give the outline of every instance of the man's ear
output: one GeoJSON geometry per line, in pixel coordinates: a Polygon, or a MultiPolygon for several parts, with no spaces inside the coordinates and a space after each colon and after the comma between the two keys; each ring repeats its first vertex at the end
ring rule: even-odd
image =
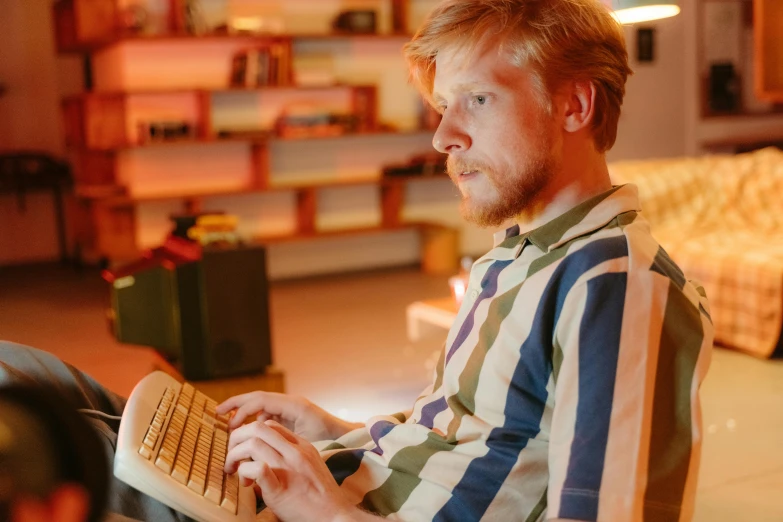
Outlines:
{"type": "Polygon", "coordinates": [[[589,128],[594,118],[596,89],[592,81],[588,80],[578,80],[570,83],[566,85],[562,92],[564,96],[564,104],[563,121],[564,129],[568,132],[577,132],[585,128],[589,128]]]}

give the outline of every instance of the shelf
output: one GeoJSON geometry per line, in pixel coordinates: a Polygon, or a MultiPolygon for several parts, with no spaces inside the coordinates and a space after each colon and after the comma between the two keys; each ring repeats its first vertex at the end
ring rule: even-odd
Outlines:
{"type": "Polygon", "coordinates": [[[702,114],[701,119],[705,121],[736,120],[747,119],[758,119],[783,118],[783,107],[776,107],[767,112],[741,112],[729,113],[707,112],[702,114]]]}
{"type": "Polygon", "coordinates": [[[127,207],[146,202],[187,200],[200,199],[212,197],[291,191],[302,191],[368,185],[392,186],[427,180],[449,180],[448,175],[382,177],[378,176],[314,183],[276,184],[265,187],[252,187],[203,191],[151,194],[135,196],[110,191],[106,189],[84,189],[77,191],[76,196],[81,199],[100,201],[101,206],[114,207],[127,207]]]}
{"type": "Polygon", "coordinates": [[[699,145],[708,150],[743,149],[748,147],[755,148],[770,146],[779,146],[783,145],[783,134],[772,134],[769,133],[761,135],[746,135],[734,136],[729,138],[709,139],[703,140],[699,145]]]}
{"type": "Polygon", "coordinates": [[[392,226],[377,226],[337,229],[331,230],[315,231],[306,233],[284,234],[279,235],[257,236],[253,238],[254,242],[273,244],[286,243],[316,239],[326,239],[347,236],[366,235],[415,229],[430,228],[448,228],[442,225],[431,223],[415,222],[417,223],[410,222],[392,226]]]}
{"type": "MultiPolygon", "coordinates": [[[[215,131],[211,123],[214,100],[213,93],[260,92],[269,88],[204,90],[194,89],[175,89],[168,91],[143,90],[123,92],[89,93],[72,96],[63,100],[62,105],[65,121],[66,144],[71,147],[95,151],[109,151],[170,144],[240,141],[249,142],[265,142],[271,139],[282,140],[301,140],[324,139],[354,135],[380,135],[397,133],[386,128],[377,121],[377,86],[358,84],[349,86],[332,86],[331,89],[350,89],[349,106],[342,108],[356,119],[355,124],[361,131],[327,134],[322,136],[278,137],[271,130],[261,130],[250,132],[238,132],[234,135],[222,136],[223,130],[215,131]],[[136,142],[136,136],[128,127],[129,122],[135,121],[132,117],[133,95],[164,95],[168,93],[194,96],[193,100],[186,101],[195,105],[195,113],[189,113],[179,121],[190,126],[189,133],[192,137],[162,141],[136,142]]],[[[296,91],[294,86],[271,87],[275,91],[285,90],[296,91]]],[[[329,89],[312,87],[310,91],[329,89]]]]}
{"type": "Polygon", "coordinates": [[[351,132],[335,135],[292,137],[279,137],[272,131],[232,136],[209,138],[176,139],[135,144],[128,144],[116,147],[94,148],[70,145],[70,148],[86,152],[100,152],[109,153],[127,150],[143,149],[180,146],[209,145],[235,143],[264,144],[271,142],[296,142],[319,141],[334,139],[345,139],[378,136],[410,136],[422,134],[434,133],[432,129],[414,129],[406,130],[379,129],[373,130],[351,132]]]}
{"type": "Polygon", "coordinates": [[[288,33],[274,34],[208,34],[200,35],[184,34],[132,35],[120,36],[109,39],[78,43],[59,48],[59,52],[64,54],[77,53],[89,53],[125,43],[167,43],[186,42],[190,44],[201,42],[228,41],[247,42],[262,42],[286,40],[290,41],[299,40],[343,40],[350,39],[401,40],[410,40],[413,35],[408,33],[308,33],[292,34],[288,33]]]}
{"type": "Polygon", "coordinates": [[[82,101],[89,98],[104,97],[119,97],[142,96],[171,95],[229,94],[240,93],[260,93],[268,91],[294,90],[317,91],[349,89],[366,89],[375,87],[369,84],[347,84],[337,83],[328,85],[299,85],[295,84],[283,85],[270,85],[254,87],[228,87],[216,89],[190,88],[182,88],[117,91],[94,91],[75,94],[67,96],[62,99],[63,103],[78,101],[82,101]]]}

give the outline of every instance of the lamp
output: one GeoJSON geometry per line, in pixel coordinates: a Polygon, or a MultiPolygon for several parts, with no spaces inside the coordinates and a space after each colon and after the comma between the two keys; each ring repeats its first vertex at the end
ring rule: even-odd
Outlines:
{"type": "Polygon", "coordinates": [[[674,16],[680,13],[680,9],[676,0],[611,0],[611,6],[614,12],[613,15],[621,24],[628,24],[660,19],[674,16]]]}

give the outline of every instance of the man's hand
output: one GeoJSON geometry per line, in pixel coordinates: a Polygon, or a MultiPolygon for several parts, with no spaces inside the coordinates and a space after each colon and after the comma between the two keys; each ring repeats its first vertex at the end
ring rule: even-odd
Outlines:
{"type": "Polygon", "coordinates": [[[243,486],[256,485],[260,488],[262,498],[269,509],[279,518],[284,521],[339,520],[353,520],[352,514],[360,511],[350,504],[339,488],[319,453],[311,443],[272,420],[254,422],[237,428],[230,436],[225,468],[225,473],[237,473],[243,486]]]}
{"type": "Polygon", "coordinates": [[[283,394],[259,391],[232,397],[216,407],[219,414],[225,414],[232,410],[237,410],[228,427],[235,429],[242,425],[248,417],[255,415],[258,421],[274,420],[296,434],[311,442],[336,439],[352,430],[363,426],[363,424],[348,422],[332,415],[304,398],[288,396],[283,394]]]}

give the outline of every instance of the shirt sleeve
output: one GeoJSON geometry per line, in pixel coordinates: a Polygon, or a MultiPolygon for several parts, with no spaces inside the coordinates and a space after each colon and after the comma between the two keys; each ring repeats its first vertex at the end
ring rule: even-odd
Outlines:
{"type": "Polygon", "coordinates": [[[701,423],[698,390],[707,368],[712,341],[712,328],[703,292],[689,282],[674,280],[653,270],[633,272],[621,271],[598,274],[577,283],[566,296],[554,330],[553,365],[555,387],[549,458],[548,517],[555,518],[617,522],[641,520],[660,522],[677,522],[692,513],[701,442],[701,423]]]}

